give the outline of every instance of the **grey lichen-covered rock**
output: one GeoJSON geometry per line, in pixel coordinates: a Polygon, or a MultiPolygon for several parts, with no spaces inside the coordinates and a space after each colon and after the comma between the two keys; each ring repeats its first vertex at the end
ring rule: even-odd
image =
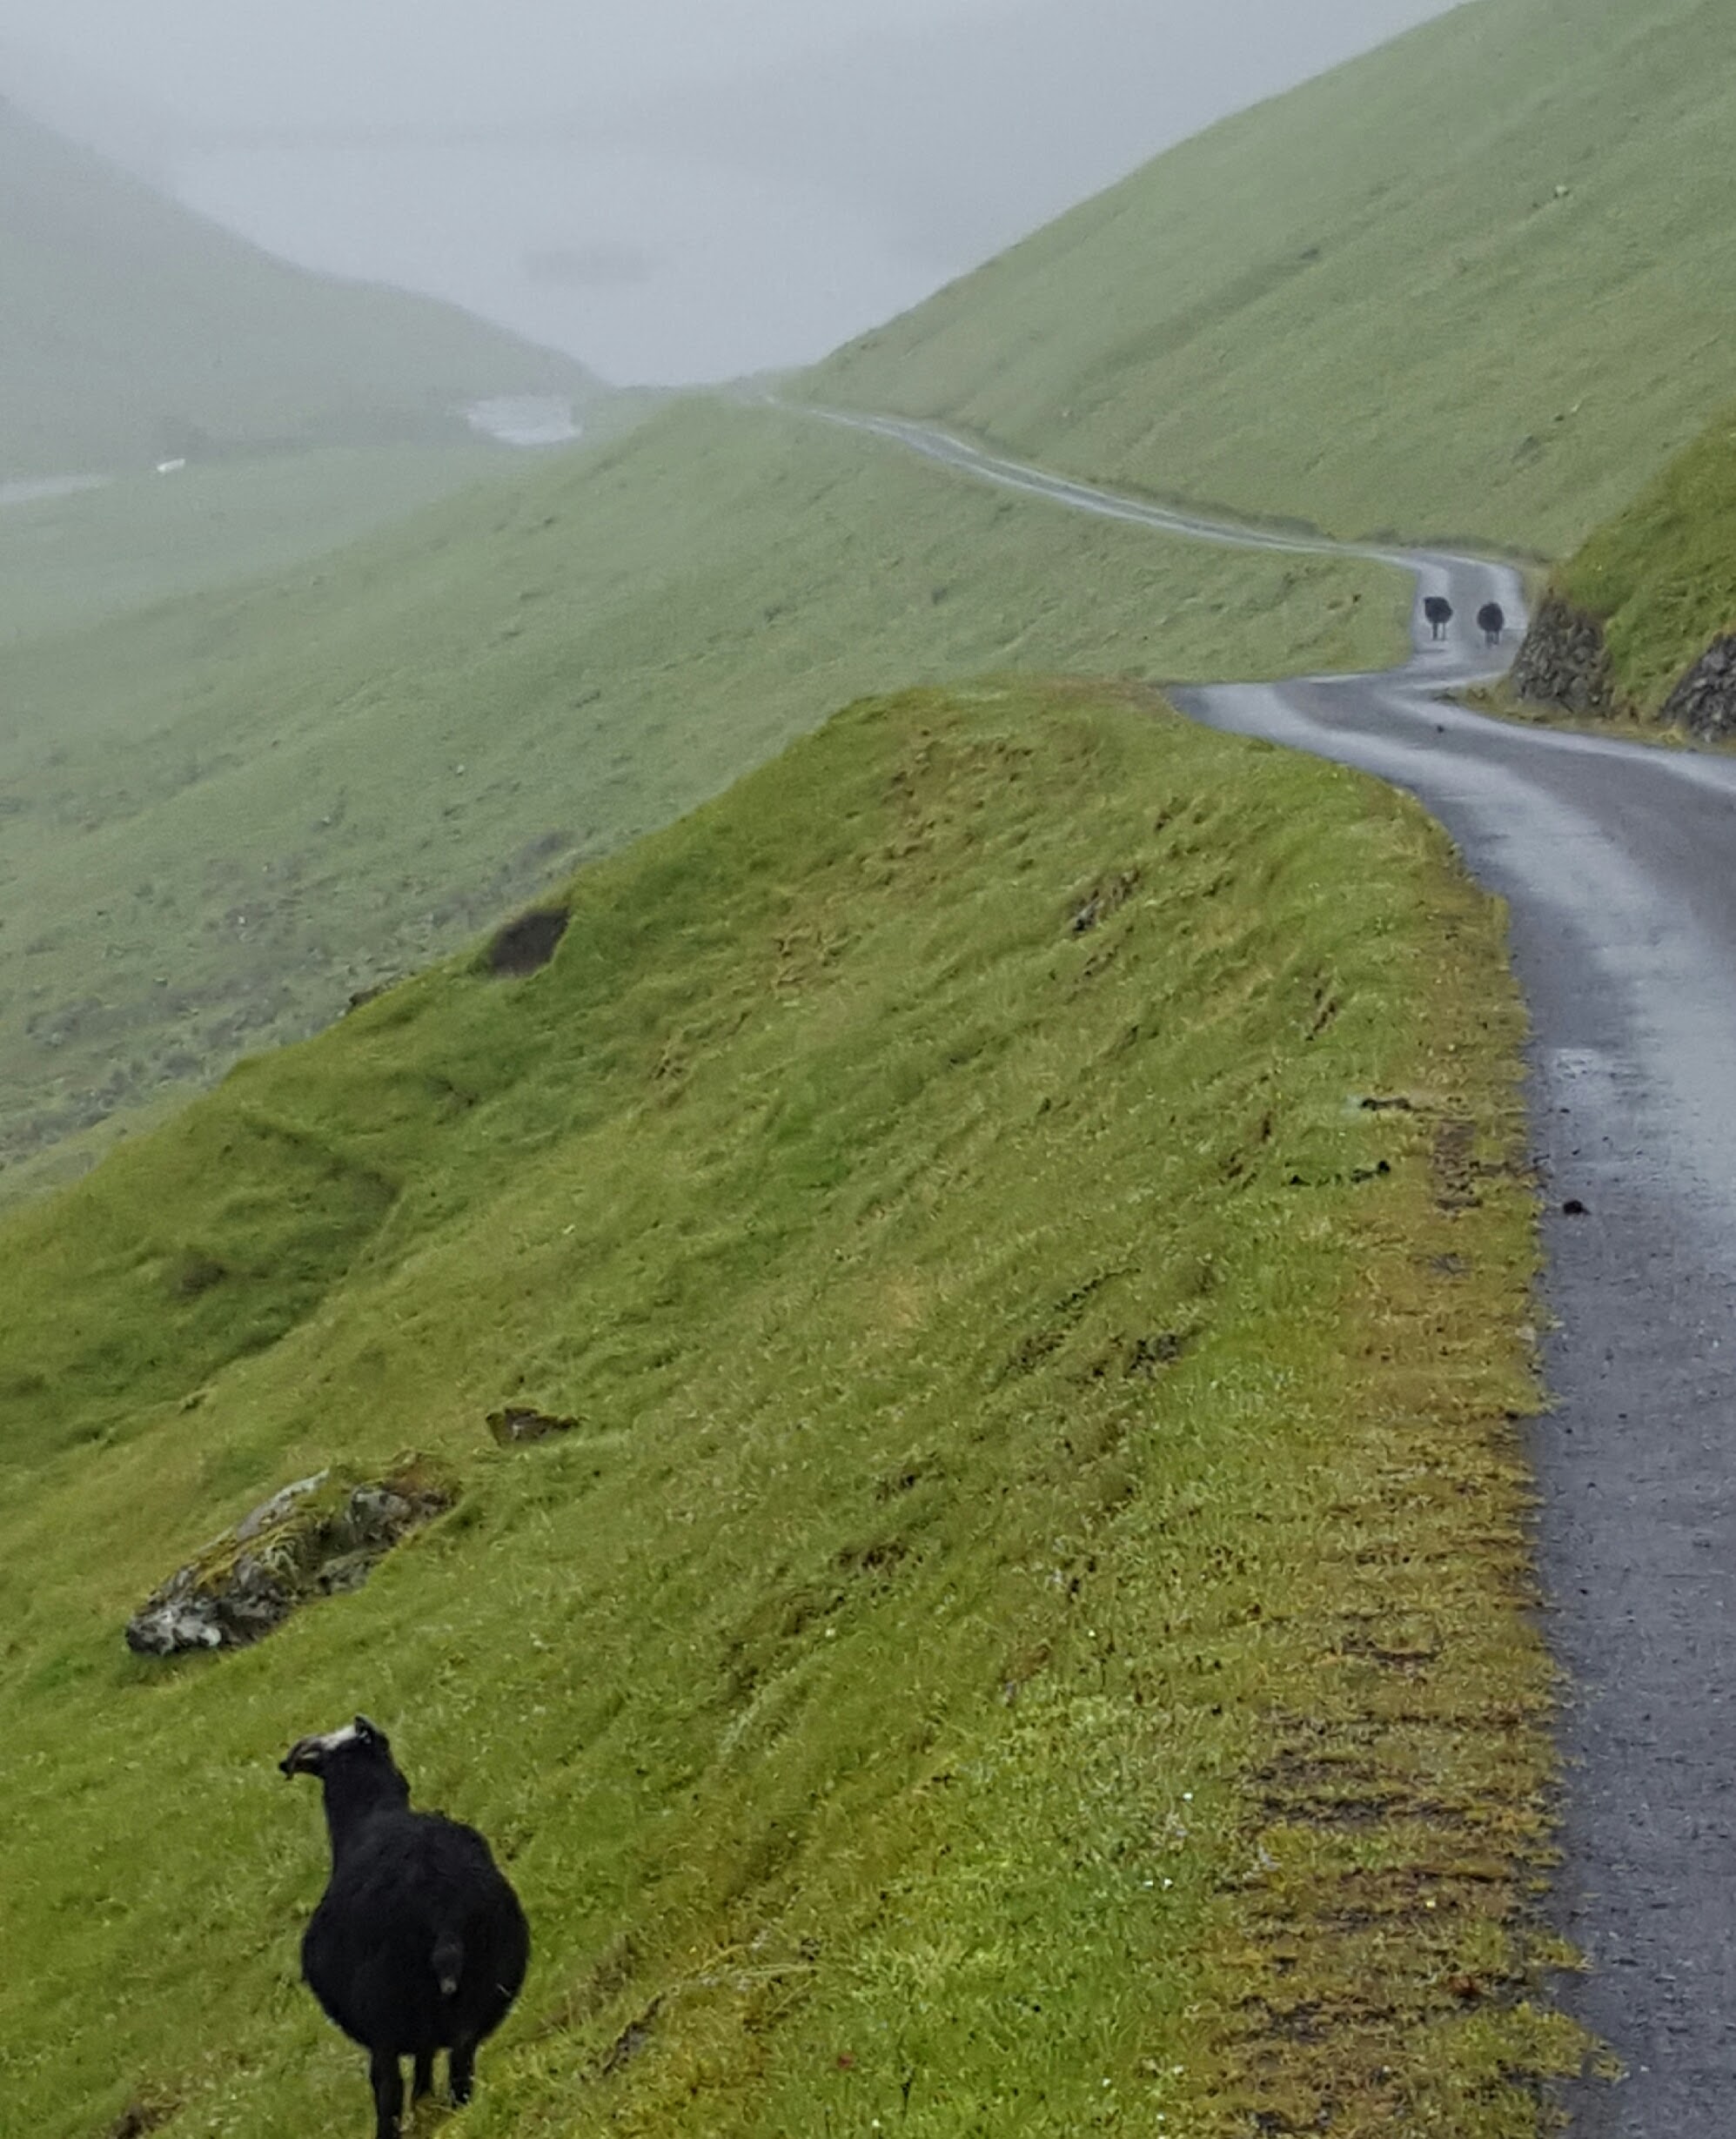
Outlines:
{"type": "Polygon", "coordinates": [[[137,1653],[158,1656],[248,1646],[271,1631],[308,1600],[359,1588],[379,1560],[404,1538],[454,1504],[459,1492],[454,1478],[427,1457],[408,1453],[383,1478],[365,1479],[344,1472],[327,1471],[285,1486],[208,1546],[154,1592],[124,1628],[127,1645],[137,1653]]]}
{"type": "Polygon", "coordinates": [[[1579,714],[1607,715],[1618,708],[1619,698],[1603,627],[1596,618],[1575,607],[1553,590],[1540,601],[1511,671],[1511,687],[1520,701],[1558,707],[1579,714]]]}
{"type": "Polygon", "coordinates": [[[1664,719],[1679,726],[1701,741],[1719,741],[1736,735],[1736,633],[1719,639],[1674,688],[1664,707],[1664,719]]]}
{"type": "Polygon", "coordinates": [[[287,1485],[254,1510],[236,1526],[232,1535],[237,1543],[249,1541],[282,1522],[305,1497],[318,1490],[331,1476],[329,1471],[325,1471],[287,1485]]]}

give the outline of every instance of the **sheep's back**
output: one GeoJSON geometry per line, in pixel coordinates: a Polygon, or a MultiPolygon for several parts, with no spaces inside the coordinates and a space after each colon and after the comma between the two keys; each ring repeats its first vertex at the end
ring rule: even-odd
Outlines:
{"type": "Polygon", "coordinates": [[[334,2022],[365,2047],[412,2055],[480,2039],[499,2024],[520,1987],[528,1960],[528,1933],[521,1908],[479,1834],[439,1815],[395,1812],[372,1819],[341,1855],[303,1941],[304,1974],[311,1989],[334,2022]],[[462,1946],[462,1964],[454,1995],[443,1995],[432,1956],[442,1938],[455,1935],[462,1946]]]}

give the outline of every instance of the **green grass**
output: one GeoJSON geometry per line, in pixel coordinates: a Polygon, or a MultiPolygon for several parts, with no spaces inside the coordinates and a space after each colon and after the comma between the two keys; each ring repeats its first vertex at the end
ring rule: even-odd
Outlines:
{"type": "Polygon", "coordinates": [[[0,656],[0,1149],[11,1195],[37,1185],[36,1154],[64,1173],[67,1139],[204,1082],[244,1050],[307,1033],[338,1012],[352,991],[420,965],[569,867],[672,820],[858,694],[1003,667],[1215,677],[1377,665],[1398,655],[1404,600],[1391,573],[1356,563],[1245,557],[1159,539],[969,485],[883,445],[766,412],[694,402],[662,412],[627,439],[447,501],[358,546],[259,587],[170,603],[66,636],[40,635],[0,656]]]}
{"type": "Polygon", "coordinates": [[[806,390],[821,399],[945,418],[1066,471],[1252,513],[1297,516],[1346,536],[1384,530],[1483,540],[1547,556],[1570,553],[1729,401],[1736,306],[1736,164],[1725,151],[1736,121],[1726,0],[1586,0],[1565,24],[1558,0],[1483,0],[1183,145],[810,374],[806,390]]]}
{"type": "Polygon", "coordinates": [[[1603,622],[1616,687],[1626,701],[1647,717],[1658,715],[1673,687],[1717,640],[1736,629],[1736,418],[1727,412],[1633,502],[1593,536],[1557,573],[1554,583],[1572,604],[1603,622]]]}
{"type": "Polygon", "coordinates": [[[0,346],[0,479],[144,467],[169,455],[297,444],[374,444],[462,434],[461,405],[493,394],[546,392],[586,399],[600,389],[583,367],[436,300],[316,275],[269,257],[4,106],[0,109],[0,285],[7,327],[0,346]]]}
{"type": "Polygon", "coordinates": [[[272,1767],[288,1740],[363,1707],[391,1728],[423,1798],[481,1822],[507,1856],[537,1928],[532,1980],[457,2133],[1064,2135],[1291,2128],[1508,2139],[1537,2129],[1530,2075],[1573,2062],[1578,2044],[1537,2002],[1525,1897],[1545,1835],[1547,1666],[1528,1613],[1525,1482],[1509,1420],[1531,1402],[1532,1196],[1519,1170],[1518,1010],[1501,960],[1501,922],[1413,805],[1344,771],[1192,728],[1136,687],[1004,682],[858,705],[700,813],[573,880],[568,934],[543,973],[504,982],[466,956],[385,995],[314,1042],[258,1061],[69,1192],[0,1224],[0,1789],[9,1820],[0,1921],[0,2074],[9,2119],[39,2139],[89,2139],[135,2103],[164,2108],[172,2139],[361,2127],[362,2066],[294,1983],[295,1938],[324,1874],[316,1807],[272,1767]],[[205,1538],[289,1478],[414,1445],[461,1473],[462,1504],[346,1596],[237,1658],[147,1667],[120,1646],[126,1612],[205,1538]],[[516,1398],[581,1419],[565,1442],[500,1452],[484,1414],[516,1398]]]}
{"type": "Polygon", "coordinates": [[[0,650],[43,634],[64,633],[174,597],[205,592],[290,569],[346,544],[449,493],[500,474],[509,465],[504,449],[476,442],[341,448],[195,466],[167,479],[151,473],[116,480],[102,488],[0,509],[0,650]]]}

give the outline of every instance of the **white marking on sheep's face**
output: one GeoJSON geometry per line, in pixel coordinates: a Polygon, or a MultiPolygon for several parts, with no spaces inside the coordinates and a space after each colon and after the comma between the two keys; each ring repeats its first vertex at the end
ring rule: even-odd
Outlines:
{"type": "Polygon", "coordinates": [[[388,1743],[383,1733],[367,1718],[358,1713],[353,1721],[327,1733],[309,1736],[298,1741],[280,1765],[286,1774],[322,1773],[326,1761],[334,1754],[357,1743],[376,1745],[389,1755],[388,1743]]]}

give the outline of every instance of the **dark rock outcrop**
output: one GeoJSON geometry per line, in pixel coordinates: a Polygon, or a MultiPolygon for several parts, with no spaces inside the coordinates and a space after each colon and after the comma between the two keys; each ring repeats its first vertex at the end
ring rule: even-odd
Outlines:
{"type": "Polygon", "coordinates": [[[522,1445],[578,1430],[580,1421],[570,1417],[552,1415],[529,1406],[511,1406],[487,1414],[486,1422],[495,1440],[505,1447],[522,1445]]]}
{"type": "Polygon", "coordinates": [[[1551,590],[1540,602],[1511,670],[1511,689],[1522,701],[1558,707],[1579,714],[1605,715],[1618,709],[1619,699],[1602,626],[1597,619],[1571,605],[1560,593],[1551,590]]]}
{"type": "Polygon", "coordinates": [[[1736,633],[1719,639],[1676,686],[1663,707],[1663,717],[1703,741],[1720,741],[1736,735],[1736,633]]]}
{"type": "Polygon", "coordinates": [[[271,1632],[306,1601],[360,1587],[376,1564],[401,1539],[453,1505],[459,1494],[455,1480],[427,1458],[402,1456],[385,1477],[367,1481],[327,1471],[285,1487],[212,1542],[154,1592],[124,1628],[127,1646],[137,1653],[158,1656],[249,1646],[271,1632]]]}
{"type": "Polygon", "coordinates": [[[498,977],[517,977],[530,975],[549,964],[570,922],[570,915],[565,908],[553,907],[530,910],[500,929],[487,946],[483,958],[487,971],[498,977]]]}
{"type": "MultiPolygon", "coordinates": [[[[1511,688],[1521,701],[1552,706],[1582,715],[1610,716],[1637,712],[1618,688],[1602,625],[1596,618],[1574,607],[1558,592],[1551,591],[1540,604],[1511,671],[1511,688]]],[[[1678,682],[1657,717],[1702,741],[1713,742],[1736,738],[1736,632],[1720,637],[1678,682]]]]}

